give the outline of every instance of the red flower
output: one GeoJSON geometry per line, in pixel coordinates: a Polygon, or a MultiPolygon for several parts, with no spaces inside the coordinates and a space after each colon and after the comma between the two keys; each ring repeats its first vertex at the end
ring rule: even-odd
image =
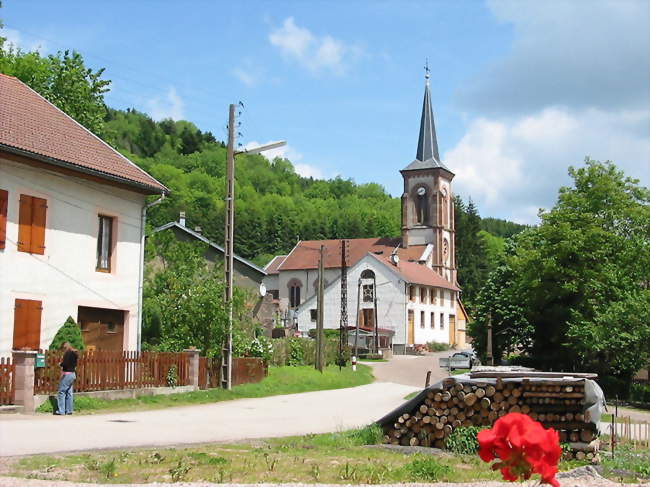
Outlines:
{"type": "Polygon", "coordinates": [[[555,487],[559,487],[559,483],[555,477],[558,470],[557,465],[562,453],[559,443],[559,437],[557,432],[551,428],[546,430],[540,423],[533,420],[527,415],[519,413],[509,413],[496,421],[492,429],[479,432],[478,437],[480,458],[487,463],[495,459],[501,460],[493,465],[493,469],[500,469],[504,479],[510,481],[514,481],[520,478],[529,479],[532,474],[540,474],[542,483],[550,484],[555,487]]]}

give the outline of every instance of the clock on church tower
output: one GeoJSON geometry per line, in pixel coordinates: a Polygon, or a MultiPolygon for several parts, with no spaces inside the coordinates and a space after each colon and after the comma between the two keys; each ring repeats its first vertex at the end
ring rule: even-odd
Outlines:
{"type": "Polygon", "coordinates": [[[402,198],[402,246],[405,248],[417,246],[432,246],[431,259],[427,264],[452,283],[456,282],[454,210],[451,182],[455,174],[441,162],[439,154],[429,88],[429,72],[427,67],[425,78],[425,89],[416,157],[408,166],[400,171],[403,177],[404,187],[402,198]]]}

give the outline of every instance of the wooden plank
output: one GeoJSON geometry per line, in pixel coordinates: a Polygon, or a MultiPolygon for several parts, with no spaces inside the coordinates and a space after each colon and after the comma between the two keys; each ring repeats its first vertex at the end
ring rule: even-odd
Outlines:
{"type": "Polygon", "coordinates": [[[32,196],[21,194],[19,201],[19,219],[18,246],[18,251],[23,252],[31,252],[31,242],[32,234],[31,230],[32,226],[32,196]]]}

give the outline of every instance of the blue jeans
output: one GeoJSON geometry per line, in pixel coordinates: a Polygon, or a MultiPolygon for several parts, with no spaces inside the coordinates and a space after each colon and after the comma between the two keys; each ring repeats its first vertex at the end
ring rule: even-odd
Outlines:
{"type": "Polygon", "coordinates": [[[58,409],[57,413],[61,415],[66,414],[72,414],[73,410],[73,384],[76,378],[76,373],[66,373],[62,375],[59,385],[57,403],[58,401],[58,409]]]}

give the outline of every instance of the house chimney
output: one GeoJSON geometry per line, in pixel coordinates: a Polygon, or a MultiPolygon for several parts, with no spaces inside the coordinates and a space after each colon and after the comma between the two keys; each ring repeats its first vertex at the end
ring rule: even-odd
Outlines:
{"type": "Polygon", "coordinates": [[[179,224],[182,226],[186,226],[186,213],[183,211],[181,211],[179,217],[179,224]]]}
{"type": "Polygon", "coordinates": [[[196,233],[201,234],[202,232],[202,228],[200,226],[196,226],[194,230],[196,233]]]}

